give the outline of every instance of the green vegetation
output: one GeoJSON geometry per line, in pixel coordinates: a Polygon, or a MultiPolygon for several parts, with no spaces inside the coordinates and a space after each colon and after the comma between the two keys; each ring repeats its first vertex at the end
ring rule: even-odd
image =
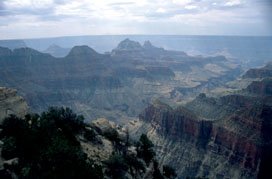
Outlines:
{"type": "Polygon", "coordinates": [[[164,179],[163,175],[162,175],[160,170],[159,169],[159,165],[157,161],[154,161],[153,164],[154,169],[153,176],[154,179],[164,179]]]}
{"type": "Polygon", "coordinates": [[[91,129],[88,129],[84,131],[84,138],[93,143],[100,143],[102,142],[98,140],[97,135],[93,129],[89,130],[91,129]]]}
{"type": "Polygon", "coordinates": [[[128,169],[128,166],[123,156],[124,155],[114,154],[116,155],[111,155],[109,159],[105,162],[108,168],[107,173],[108,176],[114,179],[119,179],[123,178],[125,174],[128,169]]]}
{"type": "Polygon", "coordinates": [[[176,171],[175,173],[175,169],[168,165],[164,165],[163,168],[163,175],[168,178],[176,178],[177,176],[176,171]]]}
{"type": "Polygon", "coordinates": [[[92,160],[88,159],[86,154],[81,149],[80,145],[75,136],[83,131],[85,127],[83,116],[79,116],[75,114],[68,108],[59,108],[51,107],[47,112],[43,112],[40,117],[38,114],[32,115],[27,115],[25,120],[18,118],[15,116],[10,116],[3,121],[1,137],[4,143],[2,153],[2,157],[6,159],[11,159],[17,157],[19,160],[18,164],[13,166],[10,170],[16,174],[20,178],[103,178],[102,168],[94,163],[92,160]]]}
{"type": "Polygon", "coordinates": [[[128,165],[130,170],[130,174],[133,176],[134,176],[138,173],[144,173],[146,170],[145,166],[143,162],[136,157],[138,156],[132,155],[126,155],[125,158],[125,160],[128,165]],[[134,174],[133,170],[134,168],[135,172],[134,174]]]}
{"type": "Polygon", "coordinates": [[[106,131],[104,134],[105,137],[111,141],[118,145],[120,145],[121,140],[120,139],[118,133],[115,129],[111,129],[113,130],[106,131]]]}
{"type": "Polygon", "coordinates": [[[138,140],[137,147],[137,153],[138,157],[143,159],[146,163],[148,165],[155,156],[155,153],[153,149],[154,145],[153,145],[152,141],[149,140],[146,134],[142,134],[139,141],[138,140]]]}

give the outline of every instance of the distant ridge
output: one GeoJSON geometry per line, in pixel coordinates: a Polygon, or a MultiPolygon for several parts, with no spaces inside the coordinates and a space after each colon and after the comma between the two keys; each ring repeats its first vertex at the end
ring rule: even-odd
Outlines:
{"type": "Polygon", "coordinates": [[[42,51],[46,50],[50,45],[55,44],[61,47],[70,48],[76,45],[87,45],[100,53],[111,52],[122,40],[127,39],[137,41],[141,44],[148,40],[156,47],[162,47],[165,49],[177,51],[183,51],[188,54],[195,56],[196,55],[208,56],[226,53],[231,57],[236,58],[234,61],[242,65],[247,69],[258,66],[260,66],[272,59],[272,37],[261,37],[231,36],[209,36],[201,35],[203,36],[191,35],[101,35],[97,36],[87,35],[85,36],[57,37],[53,38],[29,39],[23,39],[27,46],[42,51]]]}
{"type": "Polygon", "coordinates": [[[97,57],[102,55],[98,53],[93,49],[86,45],[82,45],[84,46],[76,46],[71,49],[69,53],[66,57],[70,58],[70,57],[74,58],[75,57],[97,57]]]}
{"type": "Polygon", "coordinates": [[[127,39],[124,40],[119,43],[116,49],[117,50],[137,50],[142,49],[142,47],[140,43],[135,41],[133,41],[127,38],[127,39]]]}
{"type": "Polygon", "coordinates": [[[69,53],[71,49],[69,48],[63,48],[58,45],[54,44],[51,45],[43,52],[48,53],[55,57],[65,57],[69,53]]]}
{"type": "Polygon", "coordinates": [[[0,47],[6,47],[12,50],[18,48],[20,48],[27,47],[27,46],[23,40],[0,40],[0,47]]]}

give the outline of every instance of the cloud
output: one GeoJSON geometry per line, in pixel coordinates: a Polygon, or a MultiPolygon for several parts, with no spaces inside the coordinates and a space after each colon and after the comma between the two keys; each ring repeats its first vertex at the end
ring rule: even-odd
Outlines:
{"type": "Polygon", "coordinates": [[[165,13],[167,11],[165,9],[161,8],[160,8],[155,11],[158,13],[165,13]]]}
{"type": "MultiPolygon", "coordinates": [[[[102,0],[91,0],[93,1],[85,0],[16,0],[6,0],[1,4],[5,5],[5,8],[0,15],[5,16],[20,15],[47,16],[51,17],[56,16],[55,18],[49,18],[53,20],[58,20],[58,18],[69,16],[74,16],[74,18],[85,17],[87,16],[91,18],[94,17],[99,18],[114,19],[119,17],[128,18],[146,20],[154,20],[154,17],[159,17],[155,19],[170,17],[180,14],[195,13],[201,13],[201,11],[208,11],[214,9],[221,9],[221,10],[232,7],[237,6],[240,2],[239,0],[223,1],[218,1],[217,5],[212,6],[211,3],[215,3],[214,0],[144,0],[139,0],[135,1],[127,0],[102,0]]],[[[42,19],[47,19],[45,18],[39,18],[42,19]]]]}
{"type": "Polygon", "coordinates": [[[241,0],[231,0],[227,2],[223,5],[226,6],[230,7],[242,5],[243,4],[241,0]]]}
{"type": "Polygon", "coordinates": [[[191,9],[195,9],[199,7],[195,5],[187,5],[186,4],[185,9],[189,9],[190,10],[191,9]]]}
{"type": "Polygon", "coordinates": [[[185,5],[186,5],[192,2],[192,0],[174,0],[172,1],[174,4],[185,5]]]}
{"type": "Polygon", "coordinates": [[[224,27],[232,27],[239,26],[252,27],[245,31],[239,31],[240,34],[246,33],[250,34],[255,32],[253,27],[257,26],[266,31],[269,18],[271,19],[272,5],[270,0],[136,0],[41,0],[0,0],[0,30],[1,38],[13,36],[16,37],[16,31],[29,32],[36,30],[32,34],[43,36],[48,36],[44,29],[52,29],[52,34],[69,33],[74,35],[87,34],[98,34],[143,33],[150,34],[161,31],[160,34],[195,33],[210,33],[212,28],[218,30],[217,34],[232,34],[234,31],[224,27]],[[70,29],[65,31],[66,28],[70,29]]]}
{"type": "Polygon", "coordinates": [[[107,4],[110,6],[120,6],[133,5],[136,3],[134,2],[115,2],[117,3],[113,3],[107,4]]]}
{"type": "Polygon", "coordinates": [[[4,1],[0,1],[0,11],[4,9],[5,8],[4,5],[4,1]]]}

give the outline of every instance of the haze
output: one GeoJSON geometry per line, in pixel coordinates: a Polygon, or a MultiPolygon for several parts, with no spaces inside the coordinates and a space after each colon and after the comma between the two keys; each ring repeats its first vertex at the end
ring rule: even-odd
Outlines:
{"type": "Polygon", "coordinates": [[[159,34],[164,35],[168,34],[183,35],[233,35],[256,36],[268,36],[272,35],[270,19],[271,19],[271,2],[268,0],[182,0],[139,0],[135,1],[129,0],[94,0],[90,1],[86,0],[0,0],[0,39],[40,38],[45,37],[67,36],[80,35],[109,35],[132,34],[159,34]]]}

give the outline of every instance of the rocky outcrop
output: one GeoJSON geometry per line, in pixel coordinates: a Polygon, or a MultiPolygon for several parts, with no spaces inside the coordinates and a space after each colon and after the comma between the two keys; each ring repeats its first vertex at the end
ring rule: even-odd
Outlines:
{"type": "Polygon", "coordinates": [[[111,55],[113,56],[117,56],[134,57],[139,57],[144,55],[143,52],[143,48],[139,42],[136,42],[128,39],[124,39],[126,40],[121,41],[116,48],[112,50],[111,55]]]}
{"type": "Polygon", "coordinates": [[[0,87],[0,122],[1,124],[4,118],[9,116],[9,115],[13,114],[19,117],[24,117],[28,112],[29,108],[26,102],[23,97],[16,96],[18,90],[6,88],[4,87],[0,87]]]}
{"type": "Polygon", "coordinates": [[[91,122],[91,127],[95,128],[100,134],[103,134],[107,132],[115,130],[117,131],[119,136],[121,139],[125,139],[126,131],[123,127],[120,126],[115,123],[104,118],[101,118],[97,119],[91,122]]]}
{"type": "Polygon", "coordinates": [[[181,58],[183,58],[188,57],[186,53],[177,51],[169,51],[162,48],[159,48],[152,45],[150,41],[145,41],[143,45],[143,46],[138,42],[130,40],[131,39],[125,39],[118,44],[117,48],[113,49],[111,53],[112,56],[121,56],[137,58],[148,58],[144,60],[146,60],[150,61],[150,59],[159,58],[171,57],[176,58],[176,57],[181,58]]]}
{"type": "Polygon", "coordinates": [[[87,127],[86,130],[89,131],[94,132],[96,140],[92,142],[87,140],[83,137],[80,137],[81,141],[80,139],[81,146],[83,150],[88,156],[91,159],[100,164],[108,159],[113,152],[115,151],[112,142],[103,136],[104,133],[111,130],[115,130],[116,128],[116,124],[107,120],[108,119],[101,118],[93,121],[92,120],[91,127],[87,127]]]}
{"type": "MultiPolygon", "coordinates": [[[[264,96],[265,95],[272,95],[272,79],[265,79],[261,81],[254,81],[244,90],[246,91],[250,93],[251,93],[264,96]]],[[[271,75],[269,76],[272,76],[272,72],[271,75]]]]}
{"type": "Polygon", "coordinates": [[[272,63],[270,62],[271,63],[267,63],[264,67],[255,69],[251,69],[246,72],[243,76],[243,78],[263,78],[272,77],[272,63]]]}
{"type": "Polygon", "coordinates": [[[57,45],[53,44],[54,45],[51,45],[43,52],[48,53],[55,57],[63,57],[67,55],[71,49],[67,48],[63,48],[57,45]]]}
{"type": "MultiPolygon", "coordinates": [[[[3,120],[10,115],[15,115],[18,117],[24,118],[24,117],[28,112],[29,108],[24,98],[19,96],[17,96],[17,90],[4,87],[0,87],[0,124],[2,124],[3,120]]],[[[1,154],[3,143],[4,142],[0,141],[0,172],[2,172],[3,166],[6,165],[10,165],[16,161],[16,159],[13,159],[8,161],[4,161],[2,157],[1,158],[1,154]]]]}
{"type": "Polygon", "coordinates": [[[251,69],[242,77],[245,78],[256,78],[271,77],[272,75],[272,70],[266,69],[251,69]]]}
{"type": "Polygon", "coordinates": [[[154,49],[158,47],[153,46],[150,41],[145,41],[143,47],[143,48],[148,49],[154,49]]]}
{"type": "Polygon", "coordinates": [[[81,58],[88,59],[96,57],[99,57],[100,55],[100,54],[96,52],[96,51],[89,47],[84,45],[85,46],[77,46],[73,47],[67,56],[69,58],[75,58],[73,59],[81,58]]]}
{"type": "Polygon", "coordinates": [[[127,39],[124,40],[120,42],[115,50],[137,50],[142,49],[142,47],[139,42],[137,42],[127,39]]]}

